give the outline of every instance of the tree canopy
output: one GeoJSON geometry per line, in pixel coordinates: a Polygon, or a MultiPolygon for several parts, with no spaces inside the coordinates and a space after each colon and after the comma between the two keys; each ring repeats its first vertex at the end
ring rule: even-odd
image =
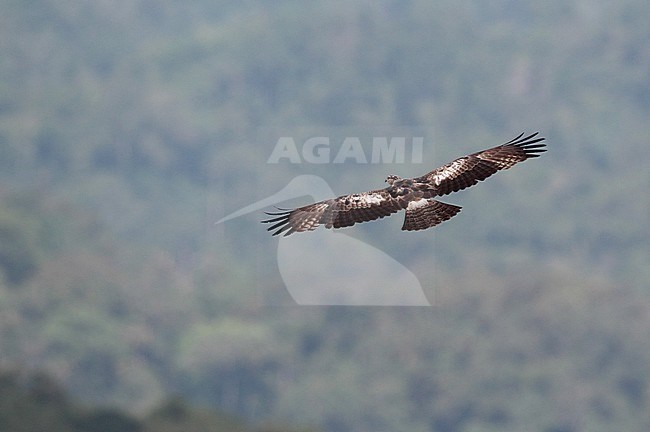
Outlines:
{"type": "MultiPolygon", "coordinates": [[[[265,427],[276,421],[333,431],[428,431],[521,430],[574,431],[647,430],[650,377],[650,248],[647,147],[650,134],[650,5],[640,0],[613,2],[547,1],[403,1],[309,2],[128,0],[89,2],[73,0],[5,0],[0,25],[0,370],[44,371],[55,379],[64,404],[42,410],[34,422],[62,422],[59,430],[182,430],[201,430],[202,422],[215,421],[216,430],[265,427]],[[278,273],[277,246],[254,214],[214,226],[220,217],[277,192],[298,174],[318,174],[339,194],[380,188],[387,173],[416,176],[459,156],[507,141],[521,132],[541,130],[550,149],[542,158],[489,180],[452,198],[465,209],[458,217],[430,231],[408,236],[398,230],[400,221],[381,220],[345,232],[392,255],[417,275],[433,308],[297,307],[291,300],[278,273]],[[394,132],[424,137],[423,163],[267,163],[279,137],[329,136],[336,147],[344,136],[387,136],[394,132]],[[227,412],[246,419],[242,422],[214,412],[227,412]]],[[[27,407],[39,400],[5,373],[0,402],[27,407]]],[[[21,431],[19,424],[0,413],[0,423],[21,431]]],[[[364,261],[341,250],[341,257],[364,261]]],[[[331,282],[346,286],[344,275],[331,282]]]]}

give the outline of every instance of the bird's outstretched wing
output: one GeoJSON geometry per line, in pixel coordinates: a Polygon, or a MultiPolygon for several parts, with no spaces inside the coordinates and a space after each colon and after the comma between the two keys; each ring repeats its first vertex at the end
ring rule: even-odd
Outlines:
{"type": "Polygon", "coordinates": [[[292,210],[278,209],[282,211],[273,213],[266,212],[271,218],[261,222],[273,224],[267,230],[272,231],[274,236],[282,233],[286,236],[296,232],[310,231],[323,224],[326,228],[338,228],[351,226],[356,223],[369,221],[384,217],[404,209],[408,206],[409,197],[394,198],[384,189],[362,193],[346,195],[312,204],[292,210]]]}
{"type": "Polygon", "coordinates": [[[430,183],[437,192],[436,195],[444,195],[461,190],[476,184],[500,170],[508,169],[518,163],[530,158],[538,157],[541,153],[546,151],[545,144],[541,143],[545,138],[536,138],[538,132],[523,138],[523,133],[512,140],[499,146],[459,158],[414,180],[420,182],[430,183]]]}

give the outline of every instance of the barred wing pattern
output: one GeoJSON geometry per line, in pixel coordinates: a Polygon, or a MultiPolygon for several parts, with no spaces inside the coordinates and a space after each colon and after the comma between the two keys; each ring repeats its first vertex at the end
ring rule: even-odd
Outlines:
{"type": "Polygon", "coordinates": [[[410,202],[406,210],[404,222],[401,230],[413,231],[426,229],[437,225],[451,218],[460,212],[461,207],[431,199],[422,199],[410,202]]]}
{"type": "Polygon", "coordinates": [[[393,198],[386,189],[357,194],[346,195],[312,204],[292,210],[278,209],[282,211],[273,213],[267,212],[273,218],[262,221],[264,223],[274,223],[267,230],[272,231],[274,236],[282,233],[286,236],[295,232],[312,231],[319,225],[323,225],[327,228],[340,228],[354,225],[355,223],[369,221],[384,217],[404,209],[408,206],[408,199],[393,198]]]}
{"type": "Polygon", "coordinates": [[[523,133],[512,140],[499,146],[459,158],[423,176],[412,179],[401,179],[396,176],[390,176],[385,180],[390,184],[387,188],[363,193],[346,195],[312,204],[292,210],[279,209],[279,212],[265,213],[272,217],[261,222],[271,224],[267,231],[272,231],[274,236],[280,234],[289,235],[295,232],[311,231],[320,225],[330,228],[340,228],[385,217],[402,210],[406,210],[404,224],[401,230],[414,231],[432,227],[455,216],[460,211],[461,207],[436,201],[432,197],[445,195],[464,189],[484,180],[498,171],[508,169],[520,162],[537,157],[546,151],[543,137],[537,138],[538,132],[525,137],[523,133]]]}
{"type": "Polygon", "coordinates": [[[546,151],[544,143],[539,144],[545,138],[535,138],[539,133],[535,133],[524,138],[522,133],[511,141],[496,147],[459,158],[423,176],[413,179],[417,181],[430,183],[437,191],[437,195],[441,196],[464,189],[484,180],[498,171],[508,169],[518,163],[530,158],[539,157],[541,153],[546,151]]]}

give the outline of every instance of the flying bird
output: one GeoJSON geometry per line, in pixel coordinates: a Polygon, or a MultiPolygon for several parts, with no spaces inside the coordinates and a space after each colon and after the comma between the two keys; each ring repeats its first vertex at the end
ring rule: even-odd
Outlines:
{"type": "Polygon", "coordinates": [[[279,212],[265,212],[270,218],[261,222],[272,224],[268,229],[274,236],[282,233],[286,236],[296,232],[312,231],[322,224],[328,229],[347,227],[359,223],[378,219],[406,209],[402,230],[413,231],[427,229],[448,220],[460,212],[462,207],[437,201],[433,198],[456,192],[476,184],[500,170],[508,169],[520,162],[537,157],[546,150],[542,139],[537,132],[526,137],[523,133],[510,141],[496,147],[461,157],[422,176],[414,178],[401,178],[395,175],[389,175],[386,179],[388,187],[367,192],[340,196],[290,210],[281,208],[279,212]]]}

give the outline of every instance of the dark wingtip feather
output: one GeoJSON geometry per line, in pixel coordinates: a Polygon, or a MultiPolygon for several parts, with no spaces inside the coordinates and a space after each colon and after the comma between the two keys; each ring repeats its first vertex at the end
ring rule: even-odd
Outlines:
{"type": "MultiPolygon", "coordinates": [[[[276,236],[280,234],[290,228],[290,227],[288,224],[282,225],[282,223],[281,223],[267,229],[267,231],[271,231],[277,228],[277,230],[271,234],[273,235],[271,236],[276,236]]],[[[285,236],[287,235],[286,233],[285,236]]]]}
{"type": "Polygon", "coordinates": [[[262,220],[261,223],[270,223],[278,221],[283,219],[287,219],[291,211],[284,211],[280,212],[263,212],[267,215],[273,217],[269,219],[262,220]]]}
{"type": "Polygon", "coordinates": [[[521,133],[521,134],[509,141],[504,144],[504,145],[513,144],[517,142],[524,134],[524,132],[521,133]]]}
{"type": "Polygon", "coordinates": [[[524,150],[526,153],[533,152],[543,152],[547,151],[547,149],[545,144],[537,144],[539,145],[523,146],[519,147],[524,150]]]}
{"type": "Polygon", "coordinates": [[[282,215],[280,216],[275,218],[262,220],[261,223],[271,223],[287,219],[288,215],[282,215]]]}
{"type": "Polygon", "coordinates": [[[283,215],[287,214],[291,212],[291,210],[286,209],[277,209],[281,211],[277,212],[264,212],[265,214],[273,216],[278,215],[283,215]]]}
{"type": "Polygon", "coordinates": [[[276,218],[262,221],[262,223],[273,223],[273,225],[266,229],[270,231],[283,226],[289,222],[289,214],[287,214],[276,218]]]}
{"type": "Polygon", "coordinates": [[[520,138],[525,134],[520,134],[519,137],[511,141],[509,144],[517,147],[523,150],[528,158],[539,157],[541,153],[547,151],[544,137],[535,138],[540,132],[536,132],[530,135],[529,135],[524,138],[520,138]]]}
{"type": "MultiPolygon", "coordinates": [[[[278,216],[267,219],[261,221],[261,223],[269,223],[274,224],[267,228],[267,232],[276,231],[272,233],[273,237],[292,227],[288,223],[291,211],[283,211],[281,212],[266,212],[264,213],[270,216],[278,216]]],[[[282,208],[277,210],[283,210],[282,208]]]]}

